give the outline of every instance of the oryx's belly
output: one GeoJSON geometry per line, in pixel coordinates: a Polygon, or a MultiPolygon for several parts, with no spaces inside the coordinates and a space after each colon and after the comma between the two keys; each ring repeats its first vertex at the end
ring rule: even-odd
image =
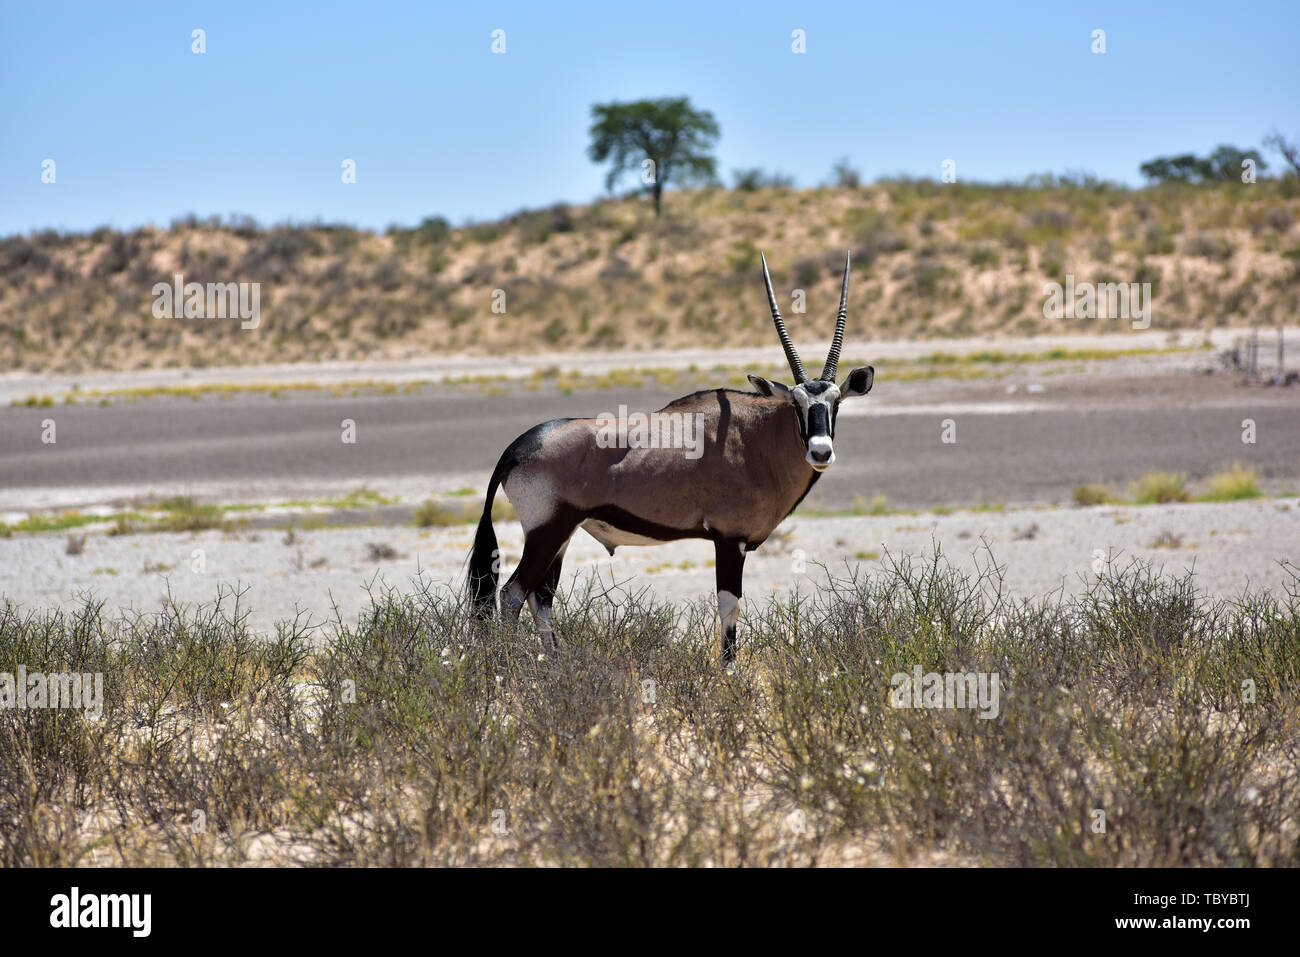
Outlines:
{"type": "Polygon", "coordinates": [[[669,539],[661,539],[631,532],[616,527],[605,521],[594,519],[587,519],[581,524],[582,528],[605,547],[612,550],[615,546],[650,546],[663,544],[669,539]]]}

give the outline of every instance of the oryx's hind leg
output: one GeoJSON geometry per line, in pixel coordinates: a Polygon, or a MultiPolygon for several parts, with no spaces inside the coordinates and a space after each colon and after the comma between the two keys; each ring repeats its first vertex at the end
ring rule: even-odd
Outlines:
{"type": "Polygon", "coordinates": [[[526,532],[522,558],[503,589],[501,599],[503,616],[510,622],[516,622],[523,604],[528,601],[549,644],[554,640],[550,629],[549,614],[554,585],[546,596],[544,619],[535,595],[548,579],[548,574],[554,564],[556,569],[555,578],[558,583],[560,560],[578,522],[567,517],[556,517],[550,521],[526,532]]]}
{"type": "Polygon", "coordinates": [[[561,575],[564,555],[568,542],[566,541],[552,562],[542,581],[528,597],[528,602],[546,646],[553,650],[559,646],[552,622],[552,608],[553,600],[561,575]]]}
{"type": "Polygon", "coordinates": [[[553,647],[554,638],[550,623],[551,600],[559,577],[562,555],[583,517],[578,510],[558,499],[554,490],[559,480],[544,463],[524,462],[505,480],[505,490],[518,515],[525,534],[524,547],[520,562],[501,592],[501,612],[507,621],[517,622],[523,603],[528,602],[548,647],[553,647]]]}

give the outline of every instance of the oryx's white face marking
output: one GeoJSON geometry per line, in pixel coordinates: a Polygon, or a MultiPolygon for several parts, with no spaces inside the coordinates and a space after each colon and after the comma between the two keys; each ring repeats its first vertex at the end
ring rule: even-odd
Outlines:
{"type": "Polygon", "coordinates": [[[835,383],[819,380],[811,380],[792,387],[790,393],[799,415],[801,433],[807,449],[805,460],[817,472],[825,471],[835,460],[833,445],[834,424],[841,393],[835,383]]]}
{"type": "Polygon", "coordinates": [[[853,369],[842,385],[837,386],[833,381],[820,379],[805,380],[791,387],[750,373],[749,379],[761,396],[785,398],[793,406],[796,412],[800,434],[806,449],[805,461],[817,472],[824,472],[835,460],[833,441],[838,407],[843,399],[867,394],[871,388],[874,376],[872,367],[866,366],[853,369]]]}

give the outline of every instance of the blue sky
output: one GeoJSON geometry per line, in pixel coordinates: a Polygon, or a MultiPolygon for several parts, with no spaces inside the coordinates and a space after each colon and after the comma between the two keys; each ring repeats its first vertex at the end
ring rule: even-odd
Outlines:
{"type": "Polygon", "coordinates": [[[166,223],[178,215],[249,213],[264,223],[321,219],[381,228],[438,213],[457,223],[558,201],[585,202],[603,191],[603,173],[585,155],[592,102],[685,94],[719,119],[719,171],[755,165],[792,174],[800,186],[824,182],[836,157],[847,156],[867,179],[893,174],[939,177],[943,159],[955,159],[959,179],[1019,179],[1030,173],[1082,169],[1136,186],[1138,163],[1160,153],[1209,150],[1220,141],[1255,147],[1273,127],[1300,138],[1300,2],[1070,3],[1014,4],[952,3],[590,3],[545,10],[541,4],[327,3],[28,3],[0,0],[0,233],[166,223]],[[340,182],[345,157],[357,161],[357,184],[340,182]],[[1090,33],[1105,29],[1107,53],[1092,54],[1090,33]],[[791,53],[791,31],[806,31],[807,53],[791,53]],[[492,30],[506,30],[506,54],[491,53],[492,30]],[[190,52],[194,28],[206,30],[206,54],[190,52]],[[41,184],[41,163],[56,161],[57,183],[41,184]]]}

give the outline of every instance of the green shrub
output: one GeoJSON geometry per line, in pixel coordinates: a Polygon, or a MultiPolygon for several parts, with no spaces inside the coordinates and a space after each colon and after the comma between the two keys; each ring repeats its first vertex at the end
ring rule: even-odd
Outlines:
{"type": "Polygon", "coordinates": [[[1245,467],[1240,463],[1234,463],[1231,468],[1221,471],[1210,477],[1208,484],[1208,491],[1202,500],[1220,502],[1233,501],[1260,497],[1262,493],[1258,483],[1258,474],[1255,469],[1245,467]]]}
{"type": "Polygon", "coordinates": [[[1183,474],[1154,471],[1146,474],[1133,483],[1133,493],[1137,504],[1159,504],[1190,501],[1190,496],[1186,489],[1187,476],[1183,474]]]}
{"type": "Polygon", "coordinates": [[[1115,500],[1108,489],[1101,486],[1084,484],[1076,487],[1073,491],[1073,500],[1076,505],[1084,507],[1106,504],[1115,500]]]}

